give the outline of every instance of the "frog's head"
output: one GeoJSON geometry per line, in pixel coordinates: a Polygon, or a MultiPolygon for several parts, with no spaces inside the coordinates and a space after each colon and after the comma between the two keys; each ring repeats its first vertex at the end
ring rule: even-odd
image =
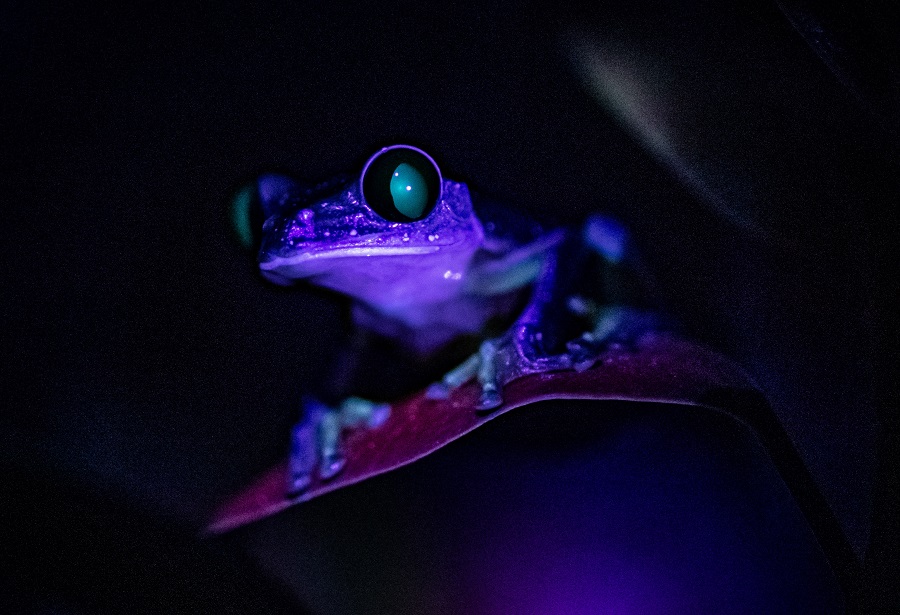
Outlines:
{"type": "Polygon", "coordinates": [[[265,219],[259,258],[261,273],[274,283],[289,284],[301,279],[345,294],[386,312],[401,311],[411,305],[428,304],[453,297],[461,291],[470,260],[483,241],[483,229],[474,212],[466,184],[444,180],[434,160],[424,152],[411,146],[398,145],[382,149],[369,159],[358,178],[340,182],[326,190],[302,190],[284,178],[272,176],[260,180],[259,189],[265,219]]]}

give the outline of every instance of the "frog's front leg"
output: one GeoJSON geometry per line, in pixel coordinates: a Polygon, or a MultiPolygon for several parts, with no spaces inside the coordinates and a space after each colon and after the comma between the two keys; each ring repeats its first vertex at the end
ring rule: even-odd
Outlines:
{"type": "Polygon", "coordinates": [[[372,402],[356,397],[348,397],[335,407],[329,406],[313,398],[304,398],[301,420],[292,428],[287,483],[288,495],[298,495],[307,489],[316,473],[320,479],[327,480],[338,474],[344,467],[343,432],[349,429],[378,427],[386,421],[390,414],[390,404],[372,402]]]}
{"type": "MultiPolygon", "coordinates": [[[[551,351],[562,334],[562,321],[565,316],[565,299],[582,268],[583,251],[580,239],[574,233],[567,233],[551,244],[541,256],[539,269],[533,285],[532,296],[526,308],[505,335],[483,341],[478,352],[427,390],[427,396],[433,399],[445,398],[455,388],[474,377],[482,389],[476,409],[480,411],[492,410],[502,404],[502,386],[517,375],[570,368],[571,360],[568,354],[551,351]]],[[[516,275],[522,264],[517,262],[510,275],[516,275]]]]}
{"type": "Polygon", "coordinates": [[[519,375],[565,369],[572,367],[571,357],[565,352],[552,351],[563,332],[563,321],[567,314],[565,306],[568,297],[578,276],[583,274],[584,253],[579,237],[569,234],[546,254],[534,286],[531,299],[525,309],[505,336],[484,342],[479,350],[479,366],[477,375],[481,393],[476,409],[480,411],[492,410],[502,404],[502,386],[519,375]]]}
{"type": "MultiPolygon", "coordinates": [[[[476,377],[482,391],[475,408],[480,411],[491,410],[502,404],[502,386],[520,375],[566,369],[584,370],[593,365],[603,350],[613,343],[631,344],[642,333],[663,326],[657,311],[635,307],[642,297],[629,295],[636,290],[619,279],[630,264],[626,262],[627,234],[624,228],[613,219],[594,215],[579,233],[571,232],[545,253],[540,272],[535,280],[531,301],[506,335],[484,342],[477,353],[428,391],[429,397],[439,398],[469,379],[476,377]],[[594,299],[580,297],[576,290],[586,275],[595,289],[594,299]],[[573,317],[590,324],[580,334],[570,338],[573,317]],[[594,272],[587,264],[599,257],[600,269],[594,272]]],[[[649,289],[637,290],[638,295],[646,295],[649,289]]]]}

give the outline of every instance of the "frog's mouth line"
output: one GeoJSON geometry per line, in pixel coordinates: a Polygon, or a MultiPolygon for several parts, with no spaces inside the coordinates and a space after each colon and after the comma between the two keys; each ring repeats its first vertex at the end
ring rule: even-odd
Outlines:
{"type": "Polygon", "coordinates": [[[349,257],[392,256],[416,255],[433,253],[440,250],[440,246],[396,247],[379,247],[366,246],[362,247],[353,247],[342,249],[317,252],[316,251],[306,252],[286,258],[276,256],[266,262],[260,262],[260,269],[265,270],[272,270],[287,266],[294,266],[308,261],[349,257]]]}

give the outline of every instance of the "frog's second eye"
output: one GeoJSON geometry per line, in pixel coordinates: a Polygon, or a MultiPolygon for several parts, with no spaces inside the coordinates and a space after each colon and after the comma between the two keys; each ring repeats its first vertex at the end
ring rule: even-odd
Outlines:
{"type": "Polygon", "coordinates": [[[362,172],[360,183],[364,202],[376,213],[389,221],[409,222],[423,219],[431,212],[440,200],[442,182],[440,172],[434,160],[423,151],[413,147],[404,145],[396,145],[381,150],[368,160],[362,172]]]}

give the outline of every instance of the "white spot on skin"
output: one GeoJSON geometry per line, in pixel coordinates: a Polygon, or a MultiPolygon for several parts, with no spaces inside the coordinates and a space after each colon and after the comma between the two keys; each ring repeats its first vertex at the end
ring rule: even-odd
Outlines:
{"type": "Polygon", "coordinates": [[[428,241],[432,242],[436,239],[435,235],[428,235],[428,241]]]}
{"type": "Polygon", "coordinates": [[[407,242],[410,240],[409,235],[405,233],[403,236],[402,241],[407,242]]]}
{"type": "Polygon", "coordinates": [[[407,185],[406,188],[407,191],[411,191],[411,186],[407,185]]]}
{"type": "Polygon", "coordinates": [[[358,234],[356,229],[351,229],[349,232],[349,233],[351,236],[355,236],[358,234]]]}

